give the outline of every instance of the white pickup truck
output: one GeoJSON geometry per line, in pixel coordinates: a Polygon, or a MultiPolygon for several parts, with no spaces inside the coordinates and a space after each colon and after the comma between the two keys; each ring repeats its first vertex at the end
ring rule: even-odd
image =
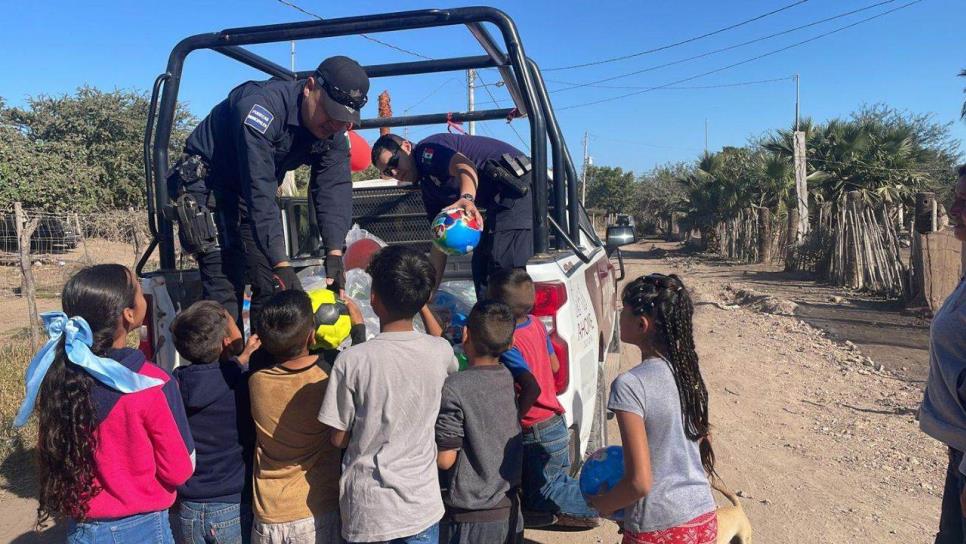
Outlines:
{"type": "MultiPolygon", "coordinates": [[[[292,79],[308,75],[286,69],[240,46],[244,45],[435,26],[465,25],[481,45],[486,55],[366,66],[370,78],[493,67],[499,69],[517,108],[370,119],[364,119],[358,129],[504,119],[524,112],[531,128],[531,159],[534,165],[534,255],[526,267],[537,289],[534,311],[547,328],[561,364],[554,383],[571,433],[572,459],[581,460],[585,453],[605,444],[604,364],[610,351],[617,348],[616,284],[624,274],[618,246],[634,240],[608,232],[612,245],[605,244],[596,233],[576,197],[576,174],[536,64],[525,57],[515,25],[506,14],[491,8],[459,8],[446,10],[426,10],[234,29],[188,37],[173,49],[166,71],[156,79],[145,140],[146,173],[149,201],[149,222],[154,238],[137,269],[149,307],[141,348],[157,363],[170,369],[180,363],[170,338],[170,325],[176,313],[200,298],[200,283],[197,269],[179,269],[172,223],[156,211],[168,202],[163,181],[169,165],[168,150],[174,109],[185,58],[194,50],[211,49],[276,77],[292,79]],[[146,273],[143,267],[155,250],[160,252],[160,269],[146,273]],[[486,28],[495,26],[503,40],[503,49],[486,28]],[[617,267],[610,259],[618,256],[617,267]]],[[[408,244],[428,251],[430,234],[418,189],[390,182],[361,184],[353,190],[353,221],[390,244],[408,244]]],[[[321,263],[319,241],[310,204],[305,199],[283,198],[279,200],[290,261],[302,267],[321,263]]],[[[470,278],[468,259],[450,259],[443,280],[470,278]]]]}

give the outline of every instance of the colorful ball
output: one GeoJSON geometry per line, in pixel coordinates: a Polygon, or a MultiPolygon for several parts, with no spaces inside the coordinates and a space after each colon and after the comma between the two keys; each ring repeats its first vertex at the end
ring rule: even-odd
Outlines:
{"type": "Polygon", "coordinates": [[[347,306],[342,301],[337,299],[335,293],[326,287],[306,291],[311,300],[314,314],[315,334],[315,341],[310,349],[337,349],[350,334],[352,325],[347,306]]]}
{"type": "Polygon", "coordinates": [[[464,255],[470,253],[479,243],[483,227],[482,223],[461,208],[454,208],[441,211],[435,218],[431,225],[433,241],[438,248],[448,255],[464,255]]]}
{"type": "MultiPolygon", "coordinates": [[[[579,477],[579,486],[582,493],[586,496],[592,496],[604,492],[606,483],[606,489],[613,489],[624,475],[624,468],[623,451],[621,446],[610,446],[598,450],[591,455],[583,465],[579,477]]],[[[612,517],[614,519],[623,519],[623,511],[616,511],[612,517]]]]}

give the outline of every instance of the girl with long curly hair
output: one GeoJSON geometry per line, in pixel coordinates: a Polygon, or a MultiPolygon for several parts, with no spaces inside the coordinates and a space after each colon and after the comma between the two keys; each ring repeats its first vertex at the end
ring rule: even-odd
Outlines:
{"type": "Polygon", "coordinates": [[[26,377],[27,396],[14,423],[23,426],[36,406],[39,428],[38,452],[39,490],[38,526],[51,519],[67,521],[69,543],[84,543],[106,541],[149,543],[173,543],[167,510],[175,501],[176,488],[189,478],[193,470],[193,446],[177,384],[166,371],[145,360],[140,351],[126,347],[127,335],[141,326],[146,312],[146,302],[134,274],[124,266],[111,264],[84,268],[68,280],[62,292],[62,312],[49,312],[42,315],[50,339],[30,363],[26,377]]]}
{"type": "Polygon", "coordinates": [[[715,507],[708,479],[714,473],[714,456],[709,438],[708,393],[700,372],[692,331],[693,304],[687,291],[677,275],[650,274],[633,280],[623,289],[620,322],[621,341],[640,347],[643,362],[614,379],[607,408],[616,414],[624,451],[624,477],[610,490],[590,498],[591,504],[604,516],[624,508],[624,544],[677,543],[705,544],[715,542],[717,531],[715,507]]]}

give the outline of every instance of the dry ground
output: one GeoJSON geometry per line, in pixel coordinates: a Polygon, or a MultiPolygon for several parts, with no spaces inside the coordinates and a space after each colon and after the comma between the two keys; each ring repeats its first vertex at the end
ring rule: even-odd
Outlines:
{"type": "MultiPolygon", "coordinates": [[[[921,397],[924,356],[923,322],[905,318],[888,306],[864,306],[875,301],[821,288],[804,281],[789,289],[790,279],[760,267],[734,265],[677,254],[672,245],[645,243],[628,249],[628,277],[654,271],[682,273],[697,302],[695,328],[703,372],[711,394],[711,410],[719,472],[730,487],[739,491],[755,529],[757,543],[929,543],[937,523],[945,462],[944,449],[918,431],[915,412],[921,397]],[[826,310],[827,321],[838,316],[851,326],[834,330],[837,339],[794,316],[773,315],[735,304],[727,286],[741,287],[751,283],[758,291],[773,292],[804,305],[822,306],[823,296],[845,296],[840,312],[833,307],[826,310]],[[858,337],[859,349],[844,343],[850,336],[881,327],[890,324],[879,337],[858,337]],[[905,334],[903,350],[890,349],[886,339],[905,334]],[[875,354],[870,363],[865,352],[877,353],[890,364],[881,367],[875,354]],[[858,306],[870,314],[863,317],[848,313],[858,306]]],[[[21,474],[28,469],[21,463],[0,463],[0,542],[54,541],[29,533],[35,504],[21,474]]],[[[586,532],[527,531],[528,541],[538,543],[616,543],[621,539],[610,522],[586,532]]],[[[628,346],[607,365],[609,377],[638,363],[640,355],[628,346]]],[[[608,432],[612,444],[620,439],[612,421],[608,432]]]]}

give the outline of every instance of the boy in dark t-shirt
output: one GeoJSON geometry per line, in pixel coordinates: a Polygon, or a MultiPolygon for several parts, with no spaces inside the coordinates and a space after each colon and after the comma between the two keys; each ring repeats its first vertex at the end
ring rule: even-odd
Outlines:
{"type": "Polygon", "coordinates": [[[515,320],[509,307],[499,302],[483,301],[475,305],[470,314],[463,344],[470,366],[465,371],[449,376],[444,383],[440,410],[436,425],[437,459],[438,468],[445,471],[443,498],[447,512],[441,527],[440,544],[502,543],[519,531],[516,504],[511,498],[520,482],[523,454],[522,432],[514,398],[513,379],[508,369],[499,363],[499,357],[512,343],[515,320]]]}

